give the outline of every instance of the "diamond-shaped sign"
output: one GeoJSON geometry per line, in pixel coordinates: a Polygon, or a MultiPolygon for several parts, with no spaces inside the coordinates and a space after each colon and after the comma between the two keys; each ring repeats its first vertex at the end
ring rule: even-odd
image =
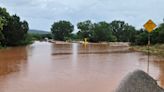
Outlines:
{"type": "Polygon", "coordinates": [[[144,25],[144,27],[148,32],[152,32],[155,27],[157,26],[152,20],[148,20],[144,25]]]}

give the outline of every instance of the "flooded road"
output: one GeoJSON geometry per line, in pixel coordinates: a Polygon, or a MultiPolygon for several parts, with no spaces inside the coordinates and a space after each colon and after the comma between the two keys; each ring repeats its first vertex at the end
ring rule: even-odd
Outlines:
{"type": "MultiPolygon", "coordinates": [[[[113,92],[119,83],[123,78],[127,74],[137,69],[143,69],[146,73],[147,67],[147,56],[142,53],[138,52],[131,52],[128,47],[110,47],[109,45],[95,44],[84,46],[81,44],[74,43],[72,44],[53,44],[46,42],[36,42],[29,46],[25,47],[21,47],[9,48],[0,50],[0,92],[113,92]]],[[[149,74],[158,81],[158,82],[164,88],[164,61],[158,59],[157,61],[155,57],[151,57],[149,74]]]]}

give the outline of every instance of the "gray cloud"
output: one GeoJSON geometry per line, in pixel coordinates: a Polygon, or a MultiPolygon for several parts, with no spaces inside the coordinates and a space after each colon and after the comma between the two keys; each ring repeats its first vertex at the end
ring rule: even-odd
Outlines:
{"type": "Polygon", "coordinates": [[[102,21],[106,21],[111,22],[111,21],[116,19],[120,20],[124,20],[130,24],[136,26],[137,28],[141,28],[144,23],[150,18],[154,20],[157,24],[162,22],[162,21],[164,17],[164,11],[163,13],[164,8],[162,4],[164,3],[164,0],[84,0],[34,0],[0,0],[0,6],[4,7],[8,8],[7,9],[10,13],[19,15],[23,20],[27,20],[29,23],[31,29],[38,29],[45,30],[49,31],[51,26],[54,21],[63,20],[68,20],[75,24],[80,21],[84,21],[85,20],[90,19],[95,22],[102,21]]]}

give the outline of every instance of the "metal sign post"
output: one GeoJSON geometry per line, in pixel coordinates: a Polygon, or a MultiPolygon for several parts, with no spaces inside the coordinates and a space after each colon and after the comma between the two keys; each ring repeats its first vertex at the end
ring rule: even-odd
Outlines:
{"type": "Polygon", "coordinates": [[[144,25],[144,27],[148,32],[148,59],[147,72],[149,75],[149,68],[150,54],[150,34],[156,26],[156,25],[152,20],[148,20],[144,25]]]}
{"type": "Polygon", "coordinates": [[[150,55],[150,50],[149,52],[150,48],[150,33],[148,33],[148,62],[147,69],[147,73],[149,73],[149,67],[150,55]]]}

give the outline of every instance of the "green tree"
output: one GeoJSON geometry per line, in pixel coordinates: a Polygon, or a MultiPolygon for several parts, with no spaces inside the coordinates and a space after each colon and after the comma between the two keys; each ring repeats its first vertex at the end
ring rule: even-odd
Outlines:
{"type": "Polygon", "coordinates": [[[100,23],[95,23],[93,29],[92,30],[91,37],[91,41],[97,42],[106,41],[115,41],[116,39],[116,37],[112,35],[112,31],[109,23],[105,22],[98,22],[100,23]]]}
{"type": "Polygon", "coordinates": [[[135,27],[132,26],[127,24],[125,27],[125,30],[124,30],[122,38],[121,38],[123,42],[131,42],[131,43],[135,41],[136,30],[135,27]]]}
{"type": "MultiPolygon", "coordinates": [[[[158,26],[160,27],[158,27],[154,30],[152,30],[154,31],[150,33],[150,40],[151,44],[153,44],[164,43],[164,23],[162,23],[158,26]]],[[[135,43],[133,44],[140,45],[147,45],[148,43],[148,32],[146,30],[142,29],[138,31],[137,32],[135,39],[135,43]]]]}
{"type": "Polygon", "coordinates": [[[3,29],[3,25],[4,25],[2,17],[0,17],[0,31],[4,30],[3,29]]]}
{"type": "Polygon", "coordinates": [[[148,42],[148,32],[145,30],[144,29],[140,29],[135,36],[135,42],[132,44],[139,45],[146,45],[148,42]]]}
{"type": "Polygon", "coordinates": [[[8,19],[9,21],[10,15],[6,10],[6,8],[1,8],[0,6],[0,18],[1,26],[0,24],[2,30],[2,26],[7,25],[8,20],[7,22],[8,19]]]}
{"type": "Polygon", "coordinates": [[[117,20],[113,21],[110,23],[113,34],[116,36],[118,42],[132,42],[136,39],[134,38],[135,36],[135,30],[136,32],[135,27],[132,26],[127,23],[126,23],[123,21],[115,21],[117,20]]]}
{"type": "Polygon", "coordinates": [[[7,25],[7,20],[8,20],[10,16],[8,12],[7,12],[5,8],[1,8],[0,6],[0,45],[4,45],[3,42],[5,38],[4,37],[3,32],[2,34],[3,28],[3,26],[7,25]]]}
{"type": "Polygon", "coordinates": [[[160,43],[164,43],[164,23],[162,23],[161,25],[160,23],[159,29],[158,42],[160,43]]]}
{"type": "Polygon", "coordinates": [[[54,22],[54,23],[51,28],[51,31],[53,35],[53,37],[55,40],[59,40],[63,41],[68,40],[70,36],[74,29],[74,26],[68,21],[60,21],[58,22],[54,22]]]}
{"type": "Polygon", "coordinates": [[[0,16],[0,44],[1,46],[1,42],[4,38],[4,35],[2,34],[3,26],[4,25],[3,22],[2,18],[0,16]]]}
{"type": "Polygon", "coordinates": [[[9,13],[7,12],[6,8],[1,8],[0,6],[0,16],[6,18],[6,19],[10,17],[9,13]]]}
{"type": "Polygon", "coordinates": [[[160,33],[159,35],[160,29],[158,28],[154,29],[156,30],[152,30],[154,31],[150,33],[150,36],[151,44],[154,44],[159,43],[159,39],[160,41],[159,37],[160,33]]]}
{"type": "Polygon", "coordinates": [[[90,38],[91,34],[91,29],[92,31],[93,26],[92,22],[89,20],[85,20],[87,21],[79,22],[77,25],[78,30],[79,28],[79,32],[77,33],[80,38],[82,39],[86,38],[90,38]]]}
{"type": "Polygon", "coordinates": [[[72,33],[71,36],[71,40],[78,40],[79,39],[77,34],[76,33],[72,33]]]}
{"type": "Polygon", "coordinates": [[[16,15],[14,15],[10,17],[8,21],[7,25],[5,25],[3,30],[2,32],[4,36],[5,39],[4,39],[3,43],[9,46],[14,46],[22,44],[24,40],[25,40],[27,35],[27,31],[29,30],[28,25],[29,24],[25,21],[21,22],[23,21],[20,21],[20,18],[16,15]]]}

